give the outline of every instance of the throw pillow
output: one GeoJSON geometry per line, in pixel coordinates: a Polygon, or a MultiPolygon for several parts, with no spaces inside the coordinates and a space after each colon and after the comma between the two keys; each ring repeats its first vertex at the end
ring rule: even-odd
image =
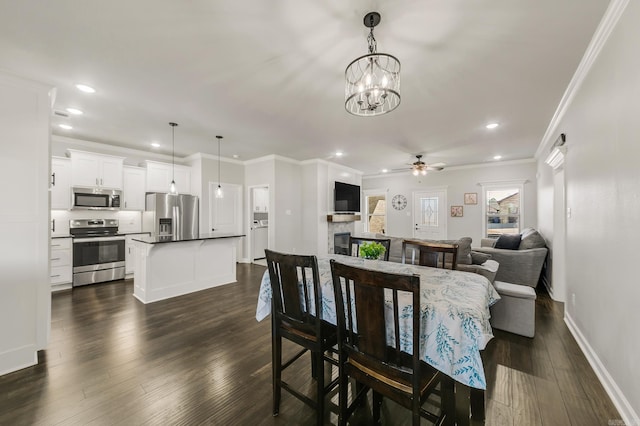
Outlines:
{"type": "Polygon", "coordinates": [[[482,265],[483,264],[492,257],[490,254],[483,253],[474,251],[471,251],[471,254],[472,264],[478,265],[482,265]]]}
{"type": "Polygon", "coordinates": [[[519,250],[522,250],[536,248],[542,248],[546,247],[546,243],[543,237],[535,230],[531,229],[527,232],[523,232],[521,240],[519,247],[519,250]]]}
{"type": "Polygon", "coordinates": [[[501,249],[518,250],[521,240],[521,234],[502,234],[497,240],[493,248],[501,249]]]}

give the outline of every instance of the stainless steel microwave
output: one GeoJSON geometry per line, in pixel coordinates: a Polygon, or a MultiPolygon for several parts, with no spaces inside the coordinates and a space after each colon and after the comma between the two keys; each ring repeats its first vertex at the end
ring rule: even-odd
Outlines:
{"type": "Polygon", "coordinates": [[[78,187],[72,187],[72,209],[79,209],[110,210],[116,210],[120,209],[122,195],[122,191],[118,190],[98,188],[78,187]]]}

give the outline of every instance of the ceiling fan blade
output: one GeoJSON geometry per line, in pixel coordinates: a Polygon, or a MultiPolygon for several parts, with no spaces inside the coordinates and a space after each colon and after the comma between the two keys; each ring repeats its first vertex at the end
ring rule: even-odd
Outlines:
{"type": "Polygon", "coordinates": [[[431,171],[440,171],[444,169],[444,167],[434,166],[428,166],[427,165],[426,170],[431,171]]]}

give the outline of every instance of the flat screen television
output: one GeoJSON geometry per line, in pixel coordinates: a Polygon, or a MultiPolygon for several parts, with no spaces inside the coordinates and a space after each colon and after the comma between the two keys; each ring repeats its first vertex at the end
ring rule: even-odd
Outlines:
{"type": "Polygon", "coordinates": [[[360,212],[360,186],[335,181],[334,202],[334,208],[335,212],[355,213],[360,212]]]}

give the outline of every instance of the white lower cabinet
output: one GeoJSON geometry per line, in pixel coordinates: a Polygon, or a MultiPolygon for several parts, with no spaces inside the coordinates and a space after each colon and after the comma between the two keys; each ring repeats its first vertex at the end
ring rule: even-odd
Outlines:
{"type": "Polygon", "coordinates": [[[72,287],[72,266],[73,262],[72,255],[72,239],[70,238],[52,238],[50,242],[50,282],[52,287],[52,291],[55,291],[70,288],[72,287]]]}
{"type": "Polygon", "coordinates": [[[128,275],[134,274],[135,270],[135,252],[132,240],[134,237],[144,235],[149,235],[149,233],[137,233],[135,234],[127,234],[125,237],[125,274],[128,275]]]}

